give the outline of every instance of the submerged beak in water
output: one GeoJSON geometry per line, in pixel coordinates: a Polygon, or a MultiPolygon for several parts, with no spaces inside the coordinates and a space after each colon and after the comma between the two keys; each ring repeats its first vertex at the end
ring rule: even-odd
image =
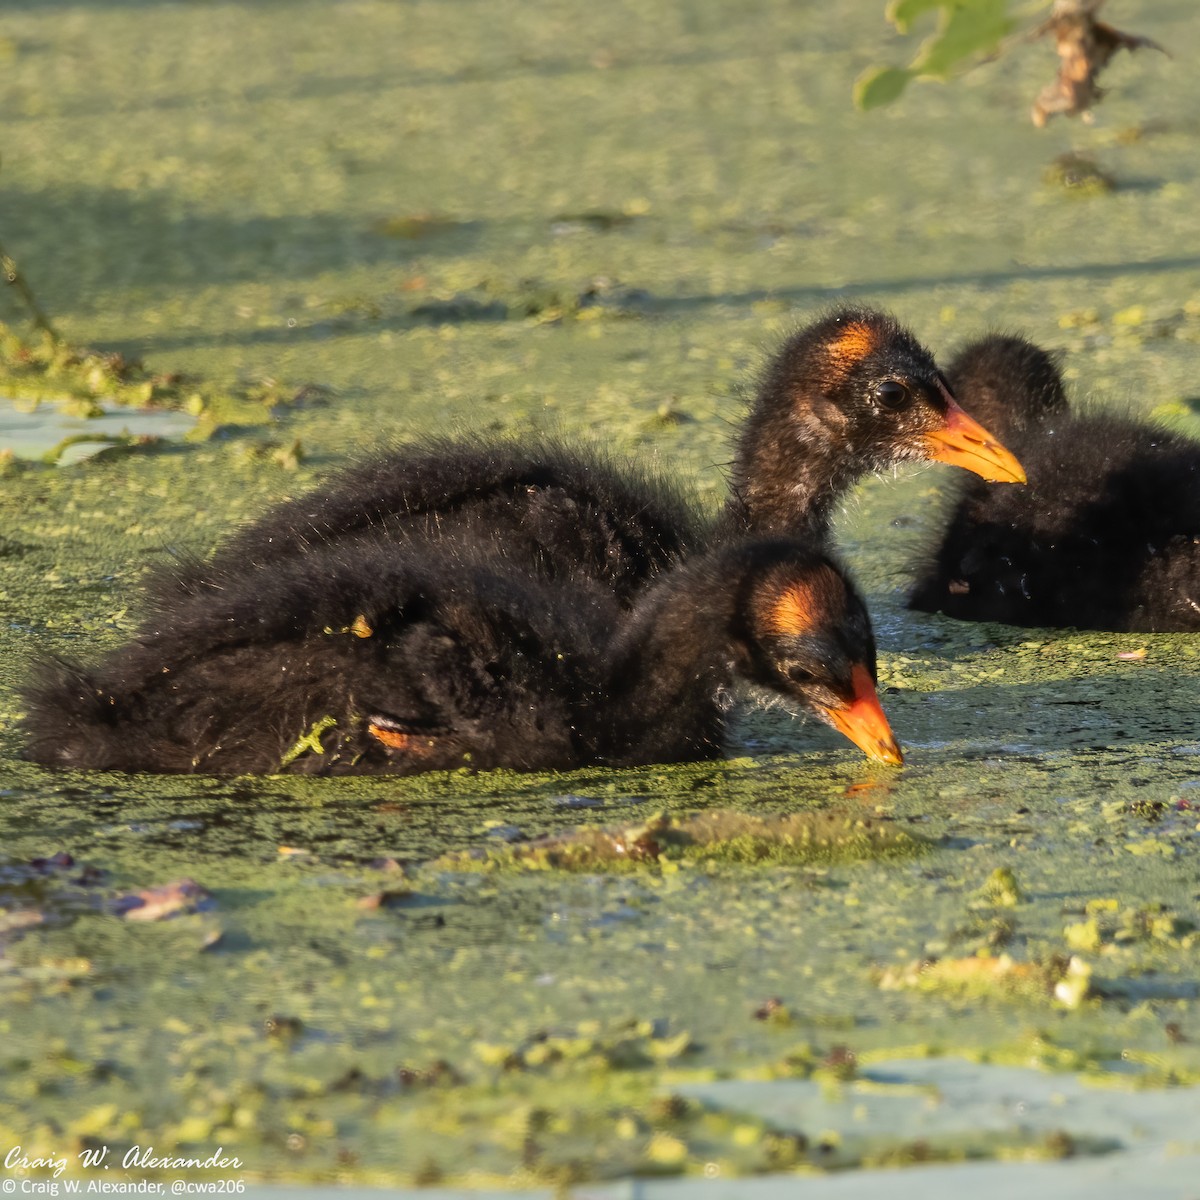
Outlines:
{"type": "Polygon", "coordinates": [[[903,764],[903,755],[880,704],[870,672],[865,665],[859,664],[853,668],[851,676],[854,692],[852,701],[844,707],[823,709],[824,714],[830,724],[862,750],[869,758],[897,765],[903,764]]]}

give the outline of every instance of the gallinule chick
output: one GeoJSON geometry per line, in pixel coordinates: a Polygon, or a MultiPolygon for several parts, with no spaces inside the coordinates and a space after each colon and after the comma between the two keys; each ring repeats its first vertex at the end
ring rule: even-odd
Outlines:
{"type": "Polygon", "coordinates": [[[807,534],[825,541],[834,506],[860,477],[908,461],[938,461],[960,466],[990,482],[1025,482],[1025,474],[1016,458],[959,405],[929,352],[890,316],[872,310],[841,308],[792,336],[767,367],[737,445],[724,524],[728,529],[807,534]]]}
{"type": "Polygon", "coordinates": [[[225,572],[205,592],[185,601],[94,668],[55,663],[27,692],[28,758],[48,765],[133,771],[214,773],[401,774],[448,768],[568,769],[586,764],[616,765],[713,757],[722,749],[729,689],[737,677],[788,698],[838,729],[876,760],[903,761],[875,695],[875,649],[866,610],[854,587],[828,558],[800,544],[782,541],[738,543],[691,560],[660,578],[625,611],[610,589],[590,581],[548,580],[462,541],[408,545],[387,537],[345,538],[249,573],[225,572]]]}
{"type": "Polygon", "coordinates": [[[675,488],[649,475],[551,440],[483,445],[445,439],[370,458],[236,533],[208,564],[198,563],[157,590],[168,606],[180,589],[194,591],[227,569],[270,563],[306,548],[371,529],[393,534],[485,536],[505,546],[507,554],[551,573],[581,574],[612,586],[624,605],[656,572],[710,542],[750,534],[789,534],[826,539],[832,508],[859,477],[903,461],[932,460],[958,464],[990,480],[1019,482],[1025,479],[1018,461],[958,406],[930,354],[892,318],[872,310],[841,308],[792,337],[768,367],[737,443],[730,504],[714,532],[675,488]]]}
{"type": "Polygon", "coordinates": [[[1124,631],[1200,630],[1200,443],[1118,414],[1071,412],[1052,356],[1021,337],[992,336],[965,347],[947,372],[957,392],[1017,449],[1033,480],[1026,489],[987,490],[967,480],[945,530],[909,599],[913,608],[967,620],[1002,622],[1022,626],[1071,627],[1124,631]]]}
{"type": "Polygon", "coordinates": [[[151,586],[159,601],[171,606],[179,595],[205,589],[227,573],[272,566],[284,559],[364,532],[401,539],[467,538],[493,544],[515,562],[522,562],[547,575],[583,576],[609,585],[624,605],[650,576],[703,544],[703,522],[694,506],[675,485],[649,471],[624,463],[619,469],[600,453],[573,448],[554,438],[536,437],[478,443],[464,439],[429,438],[410,448],[371,456],[334,476],[312,492],[277,507],[230,538],[209,562],[184,563],[151,586]]]}

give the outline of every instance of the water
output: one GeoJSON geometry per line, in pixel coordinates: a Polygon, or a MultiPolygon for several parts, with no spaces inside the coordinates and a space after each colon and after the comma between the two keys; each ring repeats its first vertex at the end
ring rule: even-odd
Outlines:
{"type": "MultiPolygon", "coordinates": [[[[849,107],[853,77],[870,62],[907,60],[876,0],[852,6],[714,0],[489,6],[435,3],[328,5],[133,5],[86,1],[6,6],[4,236],[46,307],[80,345],[129,347],[158,371],[329,384],[337,403],[287,408],[275,436],[302,441],[308,457],[293,473],[232,437],[65,471],[13,472],[0,481],[0,837],[15,883],[0,905],[41,910],[44,922],[11,934],[0,967],[0,1147],[52,1153],[93,1142],[238,1153],[256,1178],[301,1184],[551,1187],[564,1163],[582,1163],[586,1196],[951,1195],[1073,1195],[1105,1171],[1138,1197],[1195,1166],[1154,1146],[1054,1162],[924,1165],[819,1178],[602,1182],[637,1170],[772,1169],[746,1145],[787,1087],[689,1112],[645,1158],[660,1094],[720,1077],[739,1087],[835,1052],[1040,1066],[1063,1095],[1080,1072],[1105,1076],[1119,1120],[1145,1121],[1118,1063],[1152,1062],[1157,1099],[1190,1117],[1200,1076],[1200,898],[1196,796],[1200,639],[974,627],[906,612],[909,560],[935,525],[951,468],[904,471],[856,491],[839,525],[839,543],[866,593],[879,636],[884,703],[910,758],[902,771],[873,770],[832,732],[777,712],[749,712],[727,763],[533,777],[507,773],[400,780],[214,779],[60,774],[21,761],[20,692],[31,655],[99,656],[142,616],[139,578],[170,550],[202,556],[225,535],[371,444],[438,431],[520,432],[543,425],[655,459],[720,503],[730,435],[763,352],[836,298],[889,306],[940,356],[988,328],[1020,330],[1062,355],[1073,395],[1149,411],[1194,397],[1200,326],[1199,212],[1200,33],[1193,0],[1122,0],[1111,19],[1176,51],[1115,59],[1095,125],[1027,126],[1028,106],[1057,67],[1046,40],[864,118],[849,107]],[[765,813],[834,807],[900,825],[934,843],[921,859],[605,878],[428,872],[410,882],[421,901],[357,902],[403,889],[376,861],[426,862],[447,851],[495,847],[495,822],[534,834],[627,817],[630,796],[641,813],[719,808],[765,813]],[[1080,953],[1101,987],[1075,1010],[1045,996],[880,989],[879,969],[994,949],[1027,964],[1080,953]],[[134,927],[98,907],[102,899],[186,878],[214,893],[217,909],[134,927]],[[1126,186],[1087,201],[1044,186],[1043,168],[1066,149],[1092,151],[1126,186]],[[520,316],[522,297],[581,297],[600,276],[652,298],[627,312],[520,316]],[[1013,871],[1024,899],[1011,908],[989,905],[984,885],[997,866],[1013,871]],[[564,213],[636,215],[557,237],[564,213]],[[57,878],[20,866],[65,850],[81,865],[57,878]],[[664,1063],[652,1055],[686,1032],[692,1044],[664,1063]],[[779,997],[791,1024],[756,1017],[779,997]],[[421,231],[411,238],[377,232],[380,220],[421,231]],[[138,71],[110,48],[138,45],[138,71]]],[[[42,453],[71,435],[113,431],[45,408],[42,453]]],[[[839,1118],[831,1103],[802,1119],[814,1141],[839,1118]]],[[[136,436],[143,413],[108,415],[136,436]]]]}
{"type": "Polygon", "coordinates": [[[109,447],[144,438],[174,439],[183,436],[195,425],[195,418],[186,413],[163,409],[106,408],[100,416],[77,416],[56,404],[43,402],[32,406],[0,396],[0,451],[11,450],[17,458],[43,460],[61,447],[56,459],[58,465],[69,465],[86,459],[109,447]]]}

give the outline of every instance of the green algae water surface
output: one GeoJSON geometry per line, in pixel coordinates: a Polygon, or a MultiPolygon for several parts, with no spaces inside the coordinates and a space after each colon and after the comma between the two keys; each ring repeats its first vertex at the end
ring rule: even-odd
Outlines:
{"type": "MultiPolygon", "coordinates": [[[[1175,59],[1118,58],[1095,124],[1026,125],[1027,106],[1055,69],[1050,48],[1030,48],[866,117],[850,108],[851,81],[867,64],[895,59],[881,5],[574,2],[130,3],[10,3],[0,33],[0,235],[65,339],[230,389],[299,397],[213,422],[168,452],[98,457],[65,469],[0,463],[0,1145],[87,1179],[79,1154],[98,1147],[204,1160],[222,1147],[249,1186],[499,1189],[582,1197],[921,1194],[1106,1194],[1173,1195],[1195,1159],[1194,1088],[1200,1084],[1200,669],[1196,639],[963,625],[904,609],[912,563],[936,529],[951,475],[936,467],[867,482],[841,514],[838,543],[867,594],[879,636],[882,700],[909,757],[903,770],[874,770],[830,731],[748,704],[725,762],[555,776],[453,774],[403,780],[162,778],[44,771],[21,760],[21,688],[39,655],[92,659],[136,629],[146,571],[207,550],[239,522],[307,489],[362,448],[437,433],[557,429],[677,471],[715,511],[743,399],[763,358],[788,331],[839,299],[888,306],[940,355],[988,328],[1015,328],[1057,351],[1076,396],[1193,424],[1200,307],[1197,28],[1191,1],[1113,0],[1111,19],[1172,47],[1175,59]],[[777,831],[777,846],[735,835],[701,855],[648,854],[626,869],[563,870],[527,848],[548,833],[586,843],[719,810],[777,831]],[[1096,157],[1115,186],[1081,196],[1043,178],[1048,163],[1074,150],[1096,157]]],[[[0,318],[15,328],[25,316],[5,289],[0,318]]]]}

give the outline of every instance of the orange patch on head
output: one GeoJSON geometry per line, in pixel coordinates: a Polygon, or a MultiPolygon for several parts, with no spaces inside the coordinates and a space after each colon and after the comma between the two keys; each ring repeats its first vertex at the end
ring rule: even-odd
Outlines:
{"type": "Polygon", "coordinates": [[[779,636],[792,637],[799,636],[811,631],[816,623],[814,594],[808,585],[801,583],[792,583],[773,602],[765,616],[764,624],[768,632],[779,636]]]}
{"type": "Polygon", "coordinates": [[[845,325],[829,344],[829,351],[835,362],[848,367],[870,354],[877,347],[877,332],[870,324],[854,321],[845,325]]]}

